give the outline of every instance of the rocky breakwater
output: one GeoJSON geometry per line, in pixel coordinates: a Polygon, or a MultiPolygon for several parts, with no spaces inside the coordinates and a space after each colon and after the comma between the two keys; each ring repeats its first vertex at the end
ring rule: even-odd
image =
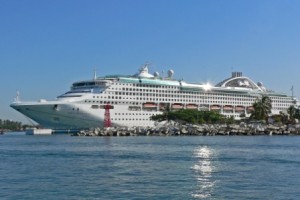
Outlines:
{"type": "Polygon", "coordinates": [[[269,125],[257,123],[248,123],[250,124],[243,123],[231,125],[221,124],[203,124],[199,125],[191,124],[182,124],[174,122],[170,122],[154,127],[121,127],[99,128],[95,128],[87,130],[83,130],[73,135],[74,136],[189,136],[216,136],[218,135],[223,136],[246,135],[244,136],[259,135],[300,135],[300,124],[292,125],[269,125]]]}

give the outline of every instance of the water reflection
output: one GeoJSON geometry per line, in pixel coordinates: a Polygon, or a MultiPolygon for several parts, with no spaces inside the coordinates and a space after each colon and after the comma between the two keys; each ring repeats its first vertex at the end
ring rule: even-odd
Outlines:
{"type": "Polygon", "coordinates": [[[215,181],[213,181],[212,176],[213,169],[212,162],[215,153],[208,147],[207,146],[203,146],[198,148],[194,150],[194,156],[197,160],[198,162],[191,168],[194,170],[197,180],[198,187],[196,191],[192,194],[193,197],[199,199],[205,199],[210,198],[212,193],[215,186],[215,181]]]}

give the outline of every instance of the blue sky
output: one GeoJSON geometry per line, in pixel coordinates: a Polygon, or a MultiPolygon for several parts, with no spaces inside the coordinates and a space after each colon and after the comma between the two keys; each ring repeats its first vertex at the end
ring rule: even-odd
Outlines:
{"type": "Polygon", "coordinates": [[[95,68],[99,76],[110,74],[134,74],[141,65],[147,62],[151,63],[150,72],[174,69],[176,78],[199,83],[209,81],[215,84],[228,77],[232,71],[241,71],[256,82],[262,81],[267,88],[286,93],[291,94],[290,88],[293,84],[295,96],[300,97],[300,22],[300,1],[296,0],[225,0],[105,0],[0,0],[0,68],[1,76],[0,119],[21,120],[26,123],[22,115],[13,110],[9,106],[19,89],[21,100],[37,100],[42,98],[50,100],[67,91],[74,81],[92,78],[95,68]]]}

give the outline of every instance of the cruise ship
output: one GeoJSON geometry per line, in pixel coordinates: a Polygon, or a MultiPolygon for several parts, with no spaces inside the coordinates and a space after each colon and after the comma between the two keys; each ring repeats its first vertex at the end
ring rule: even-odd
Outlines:
{"type": "Polygon", "coordinates": [[[241,72],[233,72],[231,77],[224,80],[214,86],[206,84],[189,83],[183,80],[177,80],[173,79],[174,70],[169,70],[166,77],[159,76],[159,73],[150,74],[147,65],[140,67],[138,73],[129,76],[119,75],[110,75],[98,78],[95,74],[93,79],[85,81],[79,81],[72,84],[70,91],[57,97],[54,101],[49,101],[42,99],[35,102],[22,102],[17,98],[11,105],[11,107],[38,123],[41,127],[56,129],[81,129],[97,127],[122,126],[132,127],[133,126],[155,126],[155,122],[150,120],[150,116],[160,114],[168,108],[172,110],[187,109],[204,110],[217,111],[226,116],[239,119],[241,115],[249,117],[253,109],[252,104],[263,95],[269,96],[272,101],[272,114],[286,113],[288,108],[292,105],[297,104],[297,99],[285,94],[274,92],[266,89],[261,82],[256,83],[246,76],[243,76],[241,72]]]}

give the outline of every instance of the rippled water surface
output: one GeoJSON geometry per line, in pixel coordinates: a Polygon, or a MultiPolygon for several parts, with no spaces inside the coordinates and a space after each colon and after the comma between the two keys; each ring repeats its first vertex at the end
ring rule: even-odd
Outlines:
{"type": "Polygon", "coordinates": [[[300,137],[282,136],[228,137],[127,137],[72,137],[68,135],[38,136],[26,136],[20,133],[8,133],[0,137],[0,199],[181,199],[300,199],[300,137]]]}

